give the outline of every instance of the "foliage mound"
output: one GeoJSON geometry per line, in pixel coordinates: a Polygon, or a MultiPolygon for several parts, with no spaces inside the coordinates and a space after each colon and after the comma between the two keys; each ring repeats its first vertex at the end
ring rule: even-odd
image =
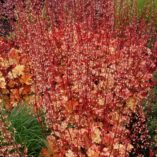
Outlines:
{"type": "MultiPolygon", "coordinates": [[[[105,157],[114,157],[118,156],[123,157],[128,157],[132,149],[137,156],[141,156],[141,150],[149,150],[149,142],[142,136],[146,136],[143,113],[141,102],[154,84],[152,77],[154,71],[156,67],[157,45],[155,28],[151,21],[147,17],[137,16],[136,3],[129,1],[131,3],[126,3],[122,0],[125,5],[115,9],[115,3],[111,0],[107,0],[73,1],[69,0],[47,1],[19,1],[16,5],[15,17],[16,21],[12,27],[14,31],[14,38],[15,44],[23,55],[23,59],[29,58],[30,70],[31,75],[27,75],[22,78],[25,73],[25,65],[14,64],[1,71],[1,91],[10,90],[2,95],[12,109],[21,100],[29,95],[33,86],[33,99],[27,98],[32,101],[34,111],[44,110],[46,125],[51,129],[51,134],[48,138],[48,144],[47,148],[41,150],[40,156],[52,155],[59,157],[75,157],[79,156],[84,157],[105,157]],[[128,124],[132,123],[133,117],[134,114],[137,122],[128,129],[128,124]],[[140,139],[133,136],[141,130],[140,139]],[[136,143],[140,141],[140,146],[136,149],[136,143]],[[121,15],[121,11],[127,15],[125,16],[121,15]],[[133,6],[133,11],[128,9],[133,6]],[[10,84],[8,79],[13,79],[10,84]],[[15,82],[16,86],[11,84],[15,82]],[[29,80],[33,81],[32,85],[29,80]],[[118,8],[120,12],[116,12],[118,8]]],[[[17,115],[22,116],[18,111],[18,107],[16,107],[11,116],[17,120],[11,122],[17,127],[18,123],[24,123],[28,129],[31,124],[28,125],[27,121],[18,120],[14,111],[17,110],[17,115]]],[[[32,140],[32,144],[24,138],[15,137],[17,141],[23,141],[28,148],[30,154],[33,146],[36,140],[32,140]]],[[[20,134],[25,134],[27,129],[23,131],[18,128],[20,134]]],[[[34,146],[34,151],[38,150],[38,146],[34,146]]],[[[30,122],[36,124],[36,121],[30,120],[30,122]]],[[[36,139],[33,131],[32,135],[36,139]]],[[[30,133],[26,137],[30,137],[30,133]]],[[[118,4],[121,1],[117,0],[118,4]]]]}

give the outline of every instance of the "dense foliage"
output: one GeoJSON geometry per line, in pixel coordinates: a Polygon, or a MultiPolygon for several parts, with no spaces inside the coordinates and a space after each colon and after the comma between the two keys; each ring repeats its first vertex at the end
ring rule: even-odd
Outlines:
{"type": "MultiPolygon", "coordinates": [[[[21,54],[20,50],[19,50],[12,48],[12,49],[5,53],[6,52],[1,51],[0,58],[0,100],[2,103],[2,99],[5,103],[5,107],[9,110],[10,110],[19,103],[22,102],[32,103],[30,102],[33,101],[33,88],[32,84],[33,84],[32,80],[32,76],[30,70],[30,66],[28,62],[27,63],[28,59],[21,54]]],[[[5,44],[1,43],[2,46],[5,44]]]]}
{"type": "MultiPolygon", "coordinates": [[[[153,75],[156,68],[156,29],[154,23],[154,11],[150,17],[142,16],[142,10],[136,10],[139,4],[129,1],[122,1],[120,6],[120,1],[103,0],[77,1],[64,0],[52,1],[47,1],[20,1],[13,3],[9,1],[15,8],[15,13],[12,17],[16,20],[12,24],[14,47],[2,40],[0,43],[1,58],[0,63],[0,89],[1,93],[0,97],[9,113],[8,118],[18,133],[15,137],[15,142],[19,143],[27,147],[27,155],[39,156],[44,157],[49,156],[64,157],[120,157],[139,156],[143,155],[152,157],[153,153],[151,149],[151,144],[146,123],[147,118],[144,114],[142,104],[143,100],[147,95],[154,84],[153,75]],[[47,148],[40,149],[44,145],[41,127],[37,124],[43,120],[39,115],[35,118],[26,113],[27,109],[18,107],[19,102],[25,102],[32,107],[36,113],[42,112],[44,115],[45,122],[51,134],[47,136],[47,148]],[[29,127],[31,133],[27,133],[29,127]],[[121,15],[126,12],[126,16],[121,15]],[[23,126],[23,130],[18,126],[23,126]],[[33,140],[28,140],[31,136],[33,140]],[[132,12],[129,8],[133,8],[132,12]],[[2,45],[6,45],[7,49],[2,45]]],[[[147,11],[151,8],[147,6],[147,11]]],[[[142,9],[145,6],[140,5],[142,9]]],[[[19,148],[16,149],[18,154],[19,148]]]]}

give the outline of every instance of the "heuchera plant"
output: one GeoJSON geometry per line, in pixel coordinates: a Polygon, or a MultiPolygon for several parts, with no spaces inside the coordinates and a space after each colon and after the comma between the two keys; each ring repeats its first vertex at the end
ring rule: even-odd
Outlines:
{"type": "MultiPolygon", "coordinates": [[[[1,50],[0,59],[0,100],[1,104],[4,100],[5,108],[6,108],[9,110],[10,110],[15,106],[21,102],[33,103],[33,85],[32,76],[30,72],[30,68],[27,58],[22,55],[21,51],[14,48],[13,48],[8,51],[9,52],[4,52],[3,49],[1,50]]],[[[5,43],[1,41],[0,43],[0,47],[1,46],[5,45],[5,43]]]]}
{"type": "Polygon", "coordinates": [[[129,156],[129,152],[133,149],[129,138],[130,132],[126,127],[130,119],[131,112],[136,112],[141,101],[153,83],[151,79],[155,68],[154,57],[155,52],[150,50],[147,46],[149,35],[144,20],[131,22],[119,32],[119,30],[114,29],[113,3],[109,0],[104,2],[100,1],[92,1],[87,3],[79,1],[61,1],[50,3],[46,1],[41,13],[33,8],[36,3],[23,7],[23,4],[18,3],[16,13],[18,22],[15,28],[16,42],[24,54],[30,58],[33,71],[35,86],[35,109],[42,108],[45,110],[47,124],[52,132],[48,139],[53,151],[53,155],[59,157],[72,157],[81,156],[96,157],[100,156],[105,157],[114,157],[118,156],[123,157],[129,156]],[[55,4],[56,12],[51,12],[51,5],[55,4]]]}

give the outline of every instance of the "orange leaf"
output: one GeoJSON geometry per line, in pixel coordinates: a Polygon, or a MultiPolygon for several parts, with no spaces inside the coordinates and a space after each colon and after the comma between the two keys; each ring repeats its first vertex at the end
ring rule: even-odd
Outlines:
{"type": "Polygon", "coordinates": [[[23,86],[21,89],[20,87],[20,91],[19,89],[21,95],[28,95],[31,91],[31,87],[27,85],[23,86]]]}
{"type": "Polygon", "coordinates": [[[19,91],[18,89],[12,89],[11,92],[11,97],[10,95],[11,102],[18,101],[20,100],[20,96],[19,91]]]}
{"type": "Polygon", "coordinates": [[[28,74],[25,74],[21,76],[20,81],[22,84],[31,85],[32,83],[32,76],[28,74]]]}
{"type": "Polygon", "coordinates": [[[17,83],[15,81],[11,80],[8,82],[8,86],[11,88],[13,88],[17,83]]]}
{"type": "Polygon", "coordinates": [[[46,148],[42,148],[40,153],[40,157],[47,157],[48,155],[47,156],[48,152],[46,148]]]}
{"type": "Polygon", "coordinates": [[[78,105],[78,101],[74,100],[69,100],[66,104],[65,108],[68,114],[69,113],[70,114],[71,113],[75,110],[78,105]]]}
{"type": "Polygon", "coordinates": [[[9,96],[4,95],[3,98],[3,99],[5,103],[4,102],[5,108],[6,110],[10,111],[12,108],[12,106],[10,102],[9,96]]]}
{"type": "Polygon", "coordinates": [[[56,144],[55,146],[55,141],[51,139],[48,139],[47,142],[47,148],[42,148],[40,155],[40,157],[54,157],[56,153],[55,153],[57,149],[56,144]]]}
{"type": "Polygon", "coordinates": [[[20,51],[16,49],[12,48],[8,54],[9,60],[10,58],[12,62],[13,61],[15,63],[19,63],[20,58],[19,53],[20,51]]]}

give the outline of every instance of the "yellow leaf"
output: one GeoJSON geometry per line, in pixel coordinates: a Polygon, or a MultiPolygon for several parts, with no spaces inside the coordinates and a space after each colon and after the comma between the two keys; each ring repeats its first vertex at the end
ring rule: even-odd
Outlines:
{"type": "Polygon", "coordinates": [[[6,86],[6,82],[4,77],[0,76],[0,88],[5,89],[6,86]]]}
{"type": "Polygon", "coordinates": [[[105,102],[103,98],[98,98],[98,103],[100,106],[104,106],[105,102]]]}
{"type": "Polygon", "coordinates": [[[89,148],[87,152],[88,157],[99,157],[100,156],[100,152],[91,148],[89,148]]]}
{"type": "Polygon", "coordinates": [[[136,109],[137,101],[135,97],[130,97],[126,102],[127,107],[133,111],[137,110],[136,109]]]}
{"type": "Polygon", "coordinates": [[[99,144],[101,141],[101,132],[98,128],[94,128],[94,129],[91,136],[92,138],[92,142],[95,143],[99,144]]]}
{"type": "Polygon", "coordinates": [[[18,78],[16,77],[23,75],[24,71],[24,65],[18,65],[12,70],[12,74],[14,78],[18,78]]]}
{"type": "Polygon", "coordinates": [[[70,149],[66,152],[65,157],[75,157],[74,152],[73,154],[73,150],[72,152],[70,149]]]}
{"type": "Polygon", "coordinates": [[[10,65],[8,61],[3,59],[4,58],[0,57],[0,66],[4,68],[8,68],[9,66],[10,65]]]}

